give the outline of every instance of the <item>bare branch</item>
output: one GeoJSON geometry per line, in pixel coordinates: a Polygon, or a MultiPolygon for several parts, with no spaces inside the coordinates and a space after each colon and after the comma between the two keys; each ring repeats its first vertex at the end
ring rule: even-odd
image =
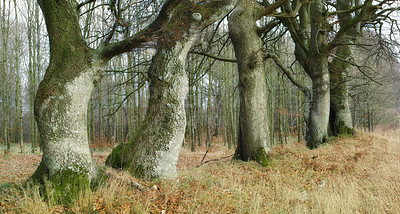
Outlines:
{"type": "Polygon", "coordinates": [[[336,15],[341,14],[346,14],[351,13],[363,8],[364,5],[358,5],[358,6],[351,8],[347,10],[339,10],[332,12],[328,12],[327,15],[328,16],[336,15]]]}
{"type": "Polygon", "coordinates": [[[232,59],[226,58],[221,57],[207,53],[194,51],[190,51],[189,53],[194,54],[205,56],[219,61],[229,62],[236,63],[237,61],[236,59],[232,59]]]}
{"type": "Polygon", "coordinates": [[[287,13],[278,13],[276,12],[268,14],[267,16],[278,17],[288,18],[295,17],[298,12],[303,5],[306,4],[311,4],[315,2],[312,1],[301,1],[303,2],[299,2],[296,6],[294,10],[287,13]]]}
{"type": "Polygon", "coordinates": [[[269,59],[269,58],[273,59],[275,63],[283,72],[291,82],[295,85],[302,91],[306,94],[311,94],[310,89],[304,85],[295,80],[290,71],[284,65],[280,60],[278,56],[276,54],[268,53],[265,55],[265,59],[269,59]]]}
{"type": "Polygon", "coordinates": [[[78,11],[79,11],[81,7],[86,6],[84,5],[92,3],[98,0],[86,0],[86,1],[79,4],[78,3],[77,10],[78,11]]]}

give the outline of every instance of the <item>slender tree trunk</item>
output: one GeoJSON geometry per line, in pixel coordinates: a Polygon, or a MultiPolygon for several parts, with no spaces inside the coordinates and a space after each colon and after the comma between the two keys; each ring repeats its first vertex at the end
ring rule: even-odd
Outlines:
{"type": "Polygon", "coordinates": [[[257,31],[256,18],[255,12],[259,9],[259,5],[256,1],[250,0],[240,0],[229,18],[229,32],[234,48],[236,57],[238,61],[239,79],[240,106],[239,121],[239,128],[238,145],[234,157],[236,159],[240,159],[245,161],[254,160],[264,166],[268,165],[268,153],[270,149],[268,145],[269,136],[267,110],[266,86],[265,75],[263,68],[262,43],[257,31]]]}
{"type": "MultiPolygon", "coordinates": [[[[15,101],[16,105],[15,114],[15,125],[17,134],[16,135],[16,140],[18,141],[20,148],[20,152],[22,153],[24,152],[23,131],[23,108],[22,110],[23,103],[23,99],[21,91],[21,84],[20,65],[21,45],[22,43],[20,35],[16,35],[15,40],[16,38],[15,57],[15,63],[14,68],[16,72],[16,82],[15,101]]],[[[17,4],[16,0],[14,0],[14,8],[16,24],[17,28],[19,28],[19,22],[17,8],[17,4]]]]}
{"type": "Polygon", "coordinates": [[[1,23],[2,27],[2,53],[1,57],[3,74],[2,75],[2,85],[3,89],[2,93],[3,93],[2,99],[3,115],[3,125],[4,147],[5,145],[4,155],[6,156],[10,153],[11,145],[9,136],[10,114],[10,91],[8,82],[6,78],[6,74],[8,69],[8,45],[9,47],[8,41],[9,35],[10,19],[11,1],[8,2],[8,11],[6,14],[6,2],[7,1],[3,0],[2,17],[1,23]]]}
{"type": "Polygon", "coordinates": [[[209,148],[211,145],[213,140],[212,131],[213,126],[212,119],[212,103],[211,99],[212,91],[212,79],[211,72],[208,72],[208,86],[207,106],[207,117],[206,124],[207,124],[206,128],[207,136],[206,140],[206,144],[209,148]]]}

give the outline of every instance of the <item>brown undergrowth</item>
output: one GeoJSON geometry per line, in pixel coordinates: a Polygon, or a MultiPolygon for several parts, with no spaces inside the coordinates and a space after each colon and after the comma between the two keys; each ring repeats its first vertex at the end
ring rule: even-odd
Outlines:
{"type": "MultiPolygon", "coordinates": [[[[272,159],[270,166],[264,168],[253,162],[229,161],[225,159],[209,162],[198,167],[206,149],[204,148],[194,153],[184,149],[179,162],[179,177],[175,180],[146,181],[133,178],[125,173],[110,169],[106,170],[110,178],[109,182],[92,193],[82,193],[82,197],[70,207],[62,207],[48,201],[43,201],[34,187],[22,190],[4,185],[0,189],[0,213],[166,213],[400,213],[400,131],[369,134],[359,132],[356,138],[339,138],[315,150],[310,151],[303,144],[295,143],[274,148],[271,153],[272,159]]],[[[230,155],[233,151],[221,146],[216,146],[208,152],[205,160],[216,159],[230,155]]],[[[1,182],[17,183],[22,181],[11,177],[7,180],[3,176],[1,182]]],[[[0,159],[0,163],[11,162],[24,156],[15,154],[19,158],[0,159]]],[[[106,154],[98,155],[97,159],[101,164],[106,154]]],[[[23,169],[23,165],[15,164],[15,169],[23,169]]],[[[29,175],[27,171],[24,176],[29,175]]]]}

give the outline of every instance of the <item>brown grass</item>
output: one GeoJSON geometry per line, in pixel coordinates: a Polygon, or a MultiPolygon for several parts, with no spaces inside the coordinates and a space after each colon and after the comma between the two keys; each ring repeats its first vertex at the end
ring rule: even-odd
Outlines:
{"type": "MultiPolygon", "coordinates": [[[[226,160],[207,163],[197,168],[205,152],[204,148],[194,153],[184,149],[181,155],[179,165],[179,176],[177,180],[144,181],[133,178],[125,173],[109,169],[110,181],[93,193],[82,193],[82,197],[71,207],[60,207],[50,201],[44,201],[40,198],[37,188],[33,187],[25,190],[20,190],[13,188],[0,188],[0,213],[60,213],[64,212],[85,213],[93,212],[98,213],[335,213],[400,213],[400,131],[371,134],[359,132],[357,138],[340,138],[318,149],[310,151],[303,144],[295,143],[274,148],[271,154],[273,159],[269,167],[263,168],[253,162],[228,161],[226,160]],[[139,190],[136,185],[140,185],[143,189],[139,190]]],[[[227,156],[234,152],[222,146],[217,146],[207,153],[206,160],[227,156]]],[[[24,166],[16,166],[19,170],[24,166]]]]}

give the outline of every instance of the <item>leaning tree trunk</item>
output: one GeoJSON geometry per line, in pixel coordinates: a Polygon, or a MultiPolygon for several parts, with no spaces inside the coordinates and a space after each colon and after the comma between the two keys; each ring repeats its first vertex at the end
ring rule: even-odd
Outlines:
{"type": "Polygon", "coordinates": [[[148,72],[150,81],[150,92],[149,105],[145,119],[133,141],[127,144],[122,144],[115,148],[106,160],[106,164],[116,168],[122,168],[135,176],[147,178],[171,178],[175,177],[177,173],[176,168],[180,149],[183,141],[186,123],[186,118],[184,106],[184,102],[188,89],[188,82],[185,69],[186,60],[188,52],[197,41],[203,28],[224,17],[235,5],[236,0],[216,1],[212,1],[195,6],[192,1],[176,1],[172,0],[171,3],[176,4],[173,10],[167,9],[165,15],[166,27],[157,38],[164,38],[157,41],[157,50],[148,72]]]}
{"type": "Polygon", "coordinates": [[[183,42],[177,42],[173,48],[164,48],[158,49],[149,71],[150,87],[149,85],[150,92],[149,105],[145,119],[142,124],[138,134],[133,141],[128,144],[122,144],[115,148],[107,159],[106,164],[116,168],[122,168],[139,177],[164,177],[168,178],[176,176],[176,166],[182,141],[183,142],[186,123],[186,118],[184,106],[184,102],[188,89],[188,84],[185,69],[186,53],[193,42],[188,42],[184,45],[183,42]]]}
{"type": "Polygon", "coordinates": [[[263,59],[262,42],[260,37],[257,33],[256,17],[255,12],[260,6],[255,0],[240,0],[237,6],[229,18],[229,32],[234,48],[238,66],[239,76],[240,107],[239,118],[239,128],[238,143],[234,158],[246,161],[250,160],[254,160],[264,166],[268,165],[269,137],[267,109],[266,87],[265,74],[263,63],[263,59]]]}
{"type": "Polygon", "coordinates": [[[39,2],[44,15],[50,42],[50,63],[43,80],[39,86],[35,100],[35,117],[37,121],[43,155],[40,165],[30,179],[35,183],[43,184],[47,181],[51,182],[54,192],[52,196],[64,202],[69,202],[78,196],[79,192],[98,182],[102,175],[92,158],[89,148],[87,130],[87,110],[90,97],[94,87],[94,81],[96,77],[97,69],[93,64],[93,51],[88,49],[80,34],[76,6],[69,1],[43,0],[39,2]]]}

